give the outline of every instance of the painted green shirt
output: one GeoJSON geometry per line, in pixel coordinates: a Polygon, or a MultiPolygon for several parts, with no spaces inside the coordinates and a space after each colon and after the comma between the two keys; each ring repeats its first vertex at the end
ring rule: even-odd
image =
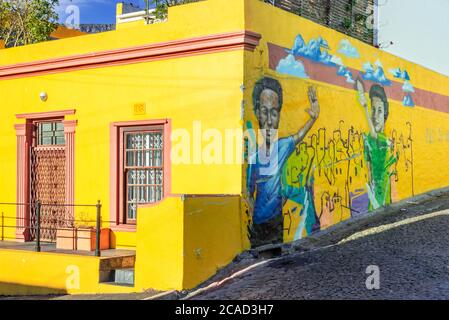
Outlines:
{"type": "Polygon", "coordinates": [[[396,163],[397,159],[395,156],[391,155],[389,139],[382,133],[377,133],[377,139],[369,135],[364,135],[364,142],[365,146],[364,151],[365,157],[370,169],[370,180],[368,193],[370,200],[370,209],[376,209],[383,206],[391,204],[391,186],[390,182],[391,172],[390,167],[396,163]]]}

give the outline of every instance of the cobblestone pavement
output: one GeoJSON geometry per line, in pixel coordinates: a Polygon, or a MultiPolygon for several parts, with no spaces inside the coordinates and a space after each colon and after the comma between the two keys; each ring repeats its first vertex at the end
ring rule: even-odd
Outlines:
{"type": "Polygon", "coordinates": [[[237,278],[233,279],[216,289],[194,296],[193,299],[449,299],[449,211],[440,211],[449,207],[448,194],[422,199],[418,203],[409,202],[397,207],[365,224],[362,229],[351,234],[346,228],[317,239],[315,245],[304,251],[280,257],[237,278]],[[380,290],[370,290],[366,289],[367,267],[373,265],[378,266],[380,270],[380,290]]]}
{"type": "MultiPolygon", "coordinates": [[[[449,188],[448,190],[425,195],[393,205],[385,210],[340,224],[326,231],[309,237],[295,244],[289,249],[293,253],[266,261],[260,253],[259,259],[248,253],[242,254],[232,263],[202,285],[200,289],[227,278],[232,274],[262,261],[268,262],[226,282],[217,288],[193,296],[192,299],[449,299],[449,188]],[[380,290],[367,290],[365,283],[368,276],[365,269],[373,264],[380,268],[380,290]]],[[[106,300],[113,299],[120,300],[143,299],[151,297],[155,293],[141,293],[121,295],[103,295],[19,297],[0,297],[0,299],[31,299],[106,300]]],[[[194,294],[199,291],[175,293],[164,299],[172,299],[176,296],[185,297],[187,293],[194,294]]]]}

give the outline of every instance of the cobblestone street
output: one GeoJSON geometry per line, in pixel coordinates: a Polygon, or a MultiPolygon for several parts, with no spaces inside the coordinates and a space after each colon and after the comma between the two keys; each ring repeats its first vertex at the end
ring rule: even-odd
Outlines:
{"type": "Polygon", "coordinates": [[[321,239],[315,248],[305,251],[301,251],[275,259],[236,278],[215,289],[194,297],[196,299],[449,299],[449,211],[439,211],[448,207],[448,196],[444,195],[418,203],[407,203],[405,208],[393,210],[382,218],[368,223],[364,229],[349,235],[346,230],[341,235],[331,236],[335,239],[321,239]],[[380,290],[368,290],[365,285],[368,275],[365,270],[372,265],[378,266],[380,270],[380,290]]]}
{"type": "MultiPolygon", "coordinates": [[[[174,292],[158,299],[170,300],[180,298],[189,298],[186,294],[192,295],[191,299],[223,299],[227,300],[240,299],[449,299],[449,189],[444,192],[424,195],[412,200],[393,205],[385,210],[354,221],[348,221],[320,234],[306,238],[296,244],[294,253],[268,260],[245,253],[201,286],[200,290],[213,283],[223,281],[235,273],[265,261],[266,263],[241,274],[219,286],[201,293],[195,290],[188,292],[174,292]],[[380,290],[370,290],[366,289],[367,267],[375,265],[380,268],[380,290]]],[[[150,299],[155,293],[140,293],[138,294],[126,294],[78,295],[27,297],[0,297],[0,300],[32,299],[93,300],[131,300],[150,299]]]]}

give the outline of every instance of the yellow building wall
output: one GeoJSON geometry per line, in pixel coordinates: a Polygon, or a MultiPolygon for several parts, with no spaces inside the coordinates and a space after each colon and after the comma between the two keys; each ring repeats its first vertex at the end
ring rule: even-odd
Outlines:
{"type": "MultiPolygon", "coordinates": [[[[274,215],[282,217],[283,230],[264,237],[255,233],[251,236],[253,244],[265,243],[277,237],[281,241],[288,242],[299,239],[365,212],[376,209],[369,190],[376,190],[374,185],[383,185],[379,190],[379,198],[385,197],[385,201],[379,203],[379,207],[449,185],[449,169],[445,162],[449,143],[447,125],[449,118],[449,78],[384,52],[357,40],[257,0],[245,0],[245,28],[262,34],[261,44],[254,53],[245,52],[245,130],[260,128],[262,121],[257,116],[253,100],[253,94],[257,81],[267,77],[278,81],[283,91],[283,104],[279,114],[278,142],[287,144],[285,139],[297,133],[311,117],[307,112],[311,105],[308,96],[309,86],[315,87],[321,112],[310,130],[298,144],[288,145],[294,149],[279,154],[285,158],[277,170],[264,177],[273,183],[268,187],[257,183],[248,172],[256,167],[249,164],[256,151],[250,152],[246,160],[243,179],[244,199],[243,212],[247,213],[248,225],[268,228],[267,221],[273,223],[274,218],[266,219],[269,211],[262,209],[279,194],[282,200],[274,200],[276,209],[274,215]],[[366,97],[370,119],[372,114],[369,92],[374,83],[383,87],[389,102],[389,111],[384,130],[379,131],[386,141],[375,140],[392,163],[382,160],[375,162],[366,142],[370,132],[367,115],[359,102],[355,84],[358,75],[366,87],[366,97]],[[402,99],[409,93],[415,101],[414,107],[406,104],[402,99]],[[375,180],[373,171],[383,178],[375,180]],[[369,62],[374,72],[367,71],[369,62]],[[279,182],[274,181],[277,174],[279,182]],[[409,77],[403,74],[404,69],[409,77]]],[[[247,145],[262,145],[264,139],[249,135],[247,145]]]]}
{"type": "MultiPolygon", "coordinates": [[[[0,147],[4,152],[0,174],[2,201],[16,202],[16,137],[13,125],[24,121],[16,119],[15,114],[76,109],[76,115],[67,116],[66,120],[78,120],[75,137],[75,203],[95,204],[98,199],[102,201],[102,219],[107,226],[110,216],[110,126],[112,122],[158,119],[171,119],[172,133],[180,129],[188,133],[191,148],[190,163],[171,163],[171,194],[241,194],[241,165],[237,163],[231,164],[218,164],[194,163],[193,147],[197,140],[203,149],[209,142],[203,135],[206,130],[214,129],[224,136],[227,129],[241,130],[241,110],[243,74],[243,50],[232,51],[97,69],[93,69],[0,81],[0,90],[2,94],[0,125],[1,142],[0,147]],[[134,104],[146,104],[146,113],[141,115],[134,114],[134,104]],[[38,98],[41,92],[47,92],[48,100],[44,103],[38,98]],[[194,136],[194,125],[200,123],[200,136],[194,136]],[[208,177],[200,183],[196,183],[199,176],[208,177]]],[[[176,7],[170,9],[168,22],[135,28],[126,32],[116,31],[38,44],[5,50],[0,53],[0,66],[86,52],[94,52],[116,48],[239,30],[243,24],[243,12],[238,12],[230,20],[231,10],[221,1],[207,1],[197,4],[182,6],[182,12],[176,7]],[[219,18],[213,18],[211,12],[222,12],[219,18]],[[210,27],[205,30],[202,24],[206,22],[210,27]]],[[[128,232],[115,232],[112,236],[112,245],[121,248],[133,247],[136,243],[136,235],[128,232]]],[[[76,208],[76,218],[83,220],[95,220],[95,208],[76,208]]],[[[180,143],[179,136],[171,143],[174,149],[180,143]]]]}
{"type": "MultiPolygon", "coordinates": [[[[102,221],[106,227],[110,219],[110,124],[114,122],[171,119],[172,134],[181,128],[190,138],[189,163],[172,163],[170,176],[171,194],[237,195],[241,193],[241,163],[195,163],[194,149],[205,150],[211,141],[204,134],[209,128],[225,138],[227,129],[242,132],[241,116],[244,50],[232,50],[215,53],[119,66],[58,73],[0,81],[2,97],[0,116],[0,148],[3,152],[0,185],[1,201],[16,202],[16,133],[13,125],[24,121],[16,118],[16,114],[76,109],[76,114],[65,116],[65,120],[77,120],[75,139],[75,204],[95,204],[98,199],[102,204],[102,221]],[[138,115],[134,113],[134,104],[145,104],[147,112],[138,115]],[[43,103],[39,97],[40,92],[47,92],[48,100],[43,103]]],[[[124,232],[114,231],[111,235],[111,246],[118,248],[136,248],[136,285],[128,290],[137,291],[152,288],[161,290],[191,287],[207,278],[241,251],[240,213],[235,197],[225,207],[232,210],[226,213],[220,208],[216,216],[210,206],[205,204],[204,223],[187,216],[185,222],[192,230],[205,229],[209,223],[226,224],[230,243],[218,243],[216,230],[209,232],[204,240],[198,239],[196,234],[185,231],[184,220],[185,208],[169,197],[151,209],[143,208],[138,217],[137,232],[124,232]],[[200,260],[188,253],[184,260],[184,242],[192,249],[201,246],[207,255],[200,260]],[[225,254],[219,255],[214,249],[220,249],[225,254]]],[[[228,2],[213,0],[169,9],[169,21],[148,26],[143,25],[126,29],[3,50],[0,54],[0,66],[161,42],[243,30],[243,6],[231,8],[228,2]]],[[[98,262],[73,256],[61,257],[38,253],[8,252],[2,251],[0,260],[11,268],[21,256],[30,256],[23,268],[29,271],[0,279],[1,294],[28,293],[88,293],[120,291],[120,288],[98,284],[98,262]],[[81,290],[69,290],[64,286],[66,277],[63,271],[72,260],[80,258],[73,262],[90,276],[81,282],[81,290]],[[32,279],[53,264],[58,270],[54,275],[46,274],[40,282],[32,279]]],[[[10,219],[2,235],[9,240],[15,237],[15,207],[0,207],[10,219]]],[[[96,207],[76,207],[74,216],[81,222],[95,220],[96,207]]],[[[180,141],[179,136],[171,142],[173,150],[180,141]]],[[[241,141],[236,140],[236,151],[241,147],[241,141]]]]}
{"type": "Polygon", "coordinates": [[[183,289],[184,259],[184,205],[182,197],[167,197],[158,206],[143,206],[138,209],[136,258],[135,267],[135,287],[138,289],[179,290],[183,289]]]}
{"type": "Polygon", "coordinates": [[[19,250],[12,250],[0,249],[1,270],[0,275],[0,295],[22,295],[75,294],[116,293],[121,293],[134,292],[134,288],[128,287],[120,287],[103,284],[99,284],[99,268],[100,258],[50,253],[36,252],[31,252],[19,250]],[[51,270],[51,272],[42,272],[46,270],[51,270]]]}
{"type": "MultiPolygon", "coordinates": [[[[240,113],[243,53],[237,51],[119,67],[89,70],[38,77],[4,81],[0,82],[0,87],[3,93],[2,125],[0,132],[3,136],[0,147],[5,153],[0,179],[4,182],[0,187],[4,201],[15,202],[16,159],[16,138],[13,124],[21,121],[14,118],[17,113],[41,112],[76,108],[76,114],[68,118],[78,120],[75,139],[75,203],[95,204],[98,199],[102,201],[103,221],[109,221],[110,161],[110,131],[109,126],[111,122],[151,119],[171,119],[173,132],[180,128],[186,130],[192,146],[194,142],[194,122],[201,122],[202,134],[208,129],[218,129],[224,137],[226,129],[240,129],[240,113]],[[148,112],[144,115],[133,115],[135,103],[145,103],[148,112]],[[48,102],[42,103],[39,99],[39,94],[42,90],[48,93],[48,102]],[[218,118],[216,109],[223,114],[218,118]]],[[[173,163],[171,169],[171,192],[175,194],[187,193],[196,194],[240,194],[241,166],[237,164],[195,164],[191,153],[192,163],[173,163]],[[200,176],[208,176],[200,183],[192,183],[200,176]]],[[[77,216],[87,220],[94,220],[96,208],[78,208],[77,216]]],[[[199,141],[203,148],[208,145],[208,140],[199,141]]],[[[117,235],[117,241],[127,245],[119,239],[121,235],[117,235]]],[[[173,147],[180,140],[174,140],[173,147]]]]}
{"type": "MultiPolygon", "coordinates": [[[[375,181],[371,172],[378,163],[367,157],[368,118],[358,99],[355,85],[356,75],[368,76],[367,63],[374,69],[382,67],[385,79],[363,80],[368,91],[378,81],[387,93],[389,112],[384,129],[377,133],[386,139],[375,141],[394,162],[381,164],[385,185],[379,192],[388,198],[383,205],[446,186],[449,173],[445,160],[449,141],[447,128],[448,114],[449,78],[376,49],[368,45],[257,0],[209,0],[169,9],[168,21],[148,26],[143,25],[120,30],[0,51],[0,65],[4,65],[228,32],[247,30],[262,34],[261,43],[254,53],[239,50],[127,65],[0,81],[1,102],[0,117],[0,148],[3,152],[0,189],[1,201],[14,202],[16,195],[16,138],[13,124],[19,123],[14,114],[76,109],[76,114],[66,118],[78,120],[75,138],[75,203],[95,203],[102,200],[102,219],[108,221],[110,212],[110,127],[111,122],[171,118],[172,130],[183,129],[193,139],[195,123],[201,122],[202,131],[216,128],[222,137],[227,129],[246,130],[260,127],[252,99],[255,83],[265,77],[275,79],[283,90],[283,103],[279,113],[279,138],[287,138],[298,132],[311,117],[305,110],[310,107],[308,92],[310,86],[315,88],[321,113],[301,142],[284,150],[282,164],[258,185],[247,174],[252,153],[246,148],[246,164],[171,164],[171,195],[191,194],[209,197],[171,196],[154,206],[139,208],[136,233],[116,232],[112,235],[113,246],[128,248],[136,245],[136,291],[152,288],[162,290],[191,288],[206,279],[253,243],[272,242],[270,238],[247,237],[256,217],[263,221],[264,209],[257,212],[253,208],[274,208],[271,213],[282,217],[280,229],[273,236],[285,242],[296,240],[375,208],[373,198],[368,195],[375,181]],[[414,87],[411,96],[424,105],[404,106],[401,89],[411,91],[410,86],[414,87]],[[397,78],[390,72],[399,68],[408,72],[410,80],[397,78]],[[298,34],[305,43],[288,59],[298,34]],[[146,104],[146,114],[134,115],[134,104],[146,104]],[[273,207],[266,205],[273,194],[281,195],[273,207]],[[273,178],[270,192],[265,192],[262,182],[273,178]],[[40,102],[39,93],[45,91],[49,100],[40,102]],[[241,119],[241,105],[245,106],[243,125],[241,119]],[[348,40],[350,45],[342,49],[342,40],[348,40]],[[314,39],[319,48],[310,46],[314,39]],[[261,194],[267,198],[259,202],[261,194]]],[[[31,279],[41,263],[35,263],[30,276],[2,279],[6,281],[41,286],[45,284],[31,279]]],[[[79,208],[76,217],[94,217],[95,209],[79,208]]],[[[248,147],[264,141],[250,134],[245,143],[248,147]]],[[[53,288],[65,290],[62,281],[62,270],[53,288]]],[[[369,95],[365,94],[370,114],[372,102],[369,95]]],[[[189,147],[193,159],[193,140],[189,147]]],[[[4,259],[19,259],[5,254],[4,259]]],[[[203,139],[201,146],[206,147],[209,143],[203,139]]]]}
{"type": "Polygon", "coordinates": [[[240,206],[240,196],[187,196],[185,200],[184,213],[184,275],[183,288],[188,289],[193,288],[213,275],[220,269],[228,264],[240,253],[244,250],[244,242],[242,233],[240,232],[242,222],[240,206]]]}
{"type": "Polygon", "coordinates": [[[140,291],[152,288],[162,290],[180,290],[193,288],[213,275],[221,268],[227,265],[240,253],[244,250],[242,235],[240,231],[242,221],[241,216],[239,196],[186,196],[170,196],[156,206],[141,206],[138,211],[138,223],[136,261],[136,281],[135,290],[140,291]]]}
{"type": "Polygon", "coordinates": [[[10,241],[15,240],[16,236],[15,237],[16,230],[15,226],[16,226],[16,205],[0,205],[0,240],[6,241],[10,241]]]}
{"type": "Polygon", "coordinates": [[[0,275],[0,295],[81,294],[142,292],[149,289],[166,290],[180,290],[193,288],[206,280],[232,261],[240,253],[244,250],[244,240],[240,231],[242,222],[239,196],[170,196],[157,205],[141,206],[138,211],[135,271],[135,285],[131,287],[120,287],[99,283],[99,263],[101,258],[62,254],[0,249],[0,261],[2,261],[2,271],[0,275]],[[49,269],[53,272],[42,272],[49,269]]]}

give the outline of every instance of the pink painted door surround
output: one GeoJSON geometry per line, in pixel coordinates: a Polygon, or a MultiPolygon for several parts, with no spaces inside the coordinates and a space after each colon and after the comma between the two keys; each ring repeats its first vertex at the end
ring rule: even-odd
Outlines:
{"type": "MultiPolygon", "coordinates": [[[[32,235],[30,231],[31,221],[30,198],[31,190],[31,174],[30,170],[31,152],[33,144],[34,123],[38,121],[53,121],[51,120],[61,121],[64,127],[65,149],[65,204],[74,204],[74,198],[75,138],[76,120],[65,120],[65,116],[75,114],[75,109],[37,113],[17,114],[16,119],[25,119],[25,123],[15,125],[17,146],[16,165],[16,201],[17,205],[16,214],[16,240],[21,241],[32,241],[32,235]]],[[[68,216],[73,215],[73,208],[68,206],[68,216]]]]}

